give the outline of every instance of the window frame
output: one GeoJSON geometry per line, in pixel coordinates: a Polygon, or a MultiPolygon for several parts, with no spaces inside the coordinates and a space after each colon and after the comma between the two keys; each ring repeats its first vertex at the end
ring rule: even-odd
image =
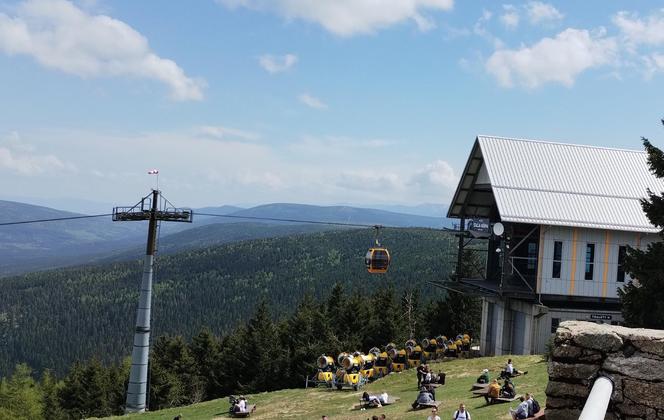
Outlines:
{"type": "Polygon", "coordinates": [[[624,283],[626,275],[624,268],[624,263],[626,255],[627,249],[627,245],[619,245],[618,248],[617,269],[616,272],[616,282],[620,283],[624,283]]]}
{"type": "Polygon", "coordinates": [[[585,260],[585,266],[584,279],[590,281],[594,279],[595,252],[595,243],[586,243],[585,260]]]}
{"type": "Polygon", "coordinates": [[[553,253],[552,262],[552,278],[561,279],[562,263],[563,241],[554,241],[553,253]],[[559,250],[557,248],[559,244],[559,250]],[[557,253],[558,250],[558,255],[556,255],[557,253]]]}

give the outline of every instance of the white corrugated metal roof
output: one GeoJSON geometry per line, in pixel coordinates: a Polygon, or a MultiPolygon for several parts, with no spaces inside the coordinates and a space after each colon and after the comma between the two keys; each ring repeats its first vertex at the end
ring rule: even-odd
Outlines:
{"type": "Polygon", "coordinates": [[[646,232],[658,232],[657,228],[651,225],[642,210],[639,199],[645,197],[648,188],[656,192],[664,191],[664,181],[655,177],[648,168],[646,152],[549,142],[486,136],[478,136],[477,140],[488,172],[492,191],[502,220],[516,222],[646,232]]]}

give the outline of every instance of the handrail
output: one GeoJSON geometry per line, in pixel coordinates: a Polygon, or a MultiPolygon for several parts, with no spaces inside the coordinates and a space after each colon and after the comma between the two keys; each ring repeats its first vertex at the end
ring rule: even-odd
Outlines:
{"type": "Polygon", "coordinates": [[[599,376],[595,381],[579,418],[579,420],[601,420],[605,418],[606,412],[613,392],[614,384],[612,380],[605,376],[599,376]]]}

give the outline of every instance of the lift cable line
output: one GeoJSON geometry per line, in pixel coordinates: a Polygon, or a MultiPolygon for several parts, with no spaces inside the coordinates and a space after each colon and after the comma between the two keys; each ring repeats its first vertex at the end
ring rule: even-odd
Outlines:
{"type": "MultiPolygon", "coordinates": [[[[368,224],[311,220],[283,218],[257,216],[227,215],[195,212],[196,215],[203,216],[227,218],[266,221],[296,223],[341,226],[376,229],[377,228],[398,228],[417,227],[419,226],[396,226],[373,224],[368,224]]],[[[107,214],[85,215],[45,219],[39,219],[9,222],[0,222],[0,227],[3,226],[38,223],[62,221],[91,218],[114,216],[115,213],[107,214]]],[[[454,232],[459,233],[459,230],[444,227],[438,228],[420,227],[425,229],[438,230],[446,232],[454,232]]],[[[134,217],[129,220],[150,220],[140,215],[134,217]]],[[[193,217],[194,211],[187,209],[193,217]]]]}
{"type": "Polygon", "coordinates": [[[88,215],[74,216],[54,218],[19,221],[11,222],[4,222],[0,223],[0,226],[4,226],[26,224],[61,221],[82,219],[103,217],[112,216],[112,214],[99,214],[95,215],[88,215]]]}

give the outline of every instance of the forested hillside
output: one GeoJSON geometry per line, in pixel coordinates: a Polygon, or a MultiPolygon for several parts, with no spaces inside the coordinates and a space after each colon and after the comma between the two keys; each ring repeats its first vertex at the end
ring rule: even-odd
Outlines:
{"type": "MultiPolygon", "coordinates": [[[[305,233],[331,229],[326,225],[285,223],[270,219],[284,219],[313,220],[321,222],[346,223],[400,227],[442,227],[445,221],[441,218],[346,206],[320,206],[286,203],[276,203],[245,209],[233,206],[208,207],[194,210],[193,223],[163,223],[160,228],[161,248],[163,252],[171,253],[195,247],[221,244],[239,240],[273,237],[296,233],[305,233]]],[[[114,223],[109,215],[102,217],[0,226],[0,277],[69,266],[128,260],[145,245],[147,222],[114,223]]],[[[82,215],[29,204],[0,200],[0,222],[19,222],[77,216],[82,215]]]]}
{"type": "MultiPolygon", "coordinates": [[[[206,326],[215,334],[225,334],[239,323],[247,320],[261,298],[270,301],[276,317],[291,312],[301,296],[310,292],[314,297],[327,294],[335,282],[341,283],[346,290],[356,289],[358,295],[366,295],[391,283],[398,291],[409,288],[421,289],[424,299],[442,293],[425,285],[427,281],[447,276],[454,251],[454,238],[440,231],[425,229],[384,229],[382,241],[393,253],[393,263],[387,275],[368,275],[363,266],[364,253],[373,240],[373,231],[363,229],[320,233],[250,241],[196,250],[158,258],[154,290],[153,335],[176,334],[190,337],[206,326]]],[[[18,362],[25,362],[37,370],[51,368],[61,375],[74,360],[86,360],[94,355],[104,361],[117,361],[130,353],[142,263],[137,260],[132,262],[58,270],[2,279],[3,298],[0,302],[0,374],[6,373],[18,362]]]]}

